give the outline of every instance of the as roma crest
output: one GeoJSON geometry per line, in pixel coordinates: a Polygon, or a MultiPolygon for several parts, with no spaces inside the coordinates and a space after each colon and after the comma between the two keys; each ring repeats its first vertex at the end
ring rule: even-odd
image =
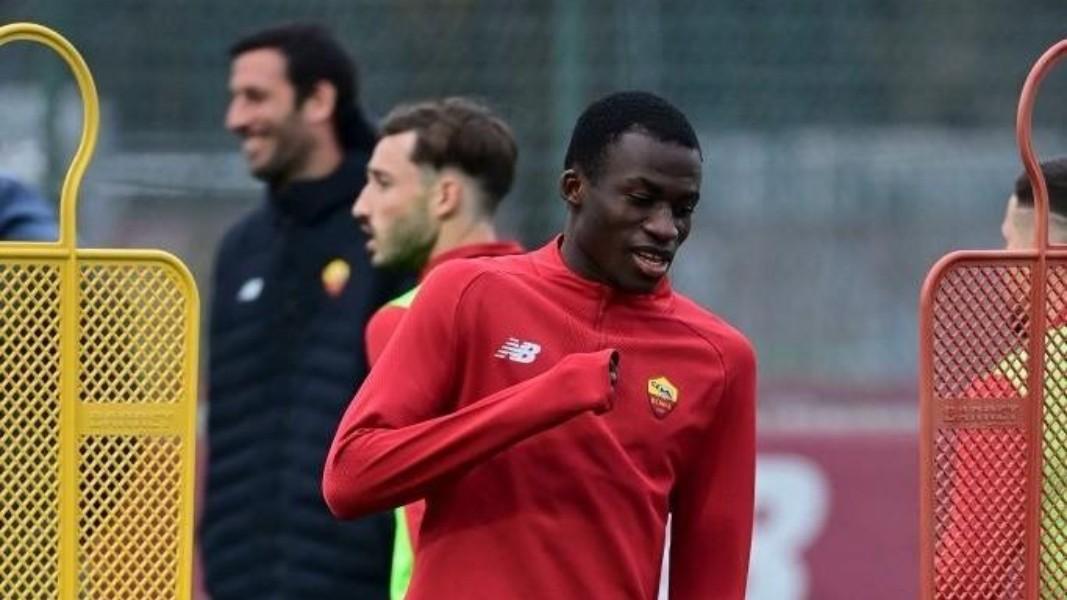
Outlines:
{"type": "Polygon", "coordinates": [[[664,376],[661,376],[648,380],[648,392],[650,404],[653,413],[656,417],[661,419],[665,417],[674,409],[677,404],[679,395],[678,389],[664,376]]]}
{"type": "Polygon", "coordinates": [[[350,274],[350,268],[348,263],[340,258],[336,258],[328,263],[323,270],[321,276],[324,289],[328,295],[335,298],[341,295],[348,281],[350,274]]]}

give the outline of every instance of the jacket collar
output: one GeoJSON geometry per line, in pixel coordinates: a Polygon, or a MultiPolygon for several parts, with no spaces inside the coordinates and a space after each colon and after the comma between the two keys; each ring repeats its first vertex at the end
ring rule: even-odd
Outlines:
{"type": "Polygon", "coordinates": [[[558,236],[531,254],[532,259],[540,272],[552,279],[584,296],[616,304],[621,304],[647,308],[668,309],[672,304],[674,295],[667,276],[660,280],[652,291],[643,294],[623,292],[609,285],[585,278],[573,271],[564,261],[561,250],[563,235],[558,236]]]}
{"type": "Polygon", "coordinates": [[[277,212],[298,222],[308,224],[318,221],[342,205],[352,205],[365,182],[364,166],[367,158],[363,152],[346,155],[336,170],[324,178],[316,180],[295,181],[279,189],[267,189],[268,200],[277,212]]]}

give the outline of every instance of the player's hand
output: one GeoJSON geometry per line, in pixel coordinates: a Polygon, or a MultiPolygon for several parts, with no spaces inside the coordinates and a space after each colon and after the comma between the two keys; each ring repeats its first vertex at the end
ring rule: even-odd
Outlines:
{"type": "Polygon", "coordinates": [[[614,397],[619,375],[619,369],[620,355],[617,350],[612,350],[609,360],[608,367],[609,381],[611,389],[606,399],[607,401],[603,406],[598,409],[594,410],[594,414],[602,415],[612,410],[614,403],[614,397]]]}
{"type": "Polygon", "coordinates": [[[566,355],[551,369],[560,382],[559,392],[573,396],[575,401],[592,410],[596,414],[602,414],[612,409],[619,376],[620,353],[615,348],[605,348],[592,352],[580,352],[566,355]],[[605,374],[606,365],[607,382],[602,378],[605,374]]]}
{"type": "Polygon", "coordinates": [[[609,360],[609,372],[610,382],[613,389],[615,388],[618,380],[618,371],[620,359],[620,355],[618,351],[614,349],[609,360]]]}

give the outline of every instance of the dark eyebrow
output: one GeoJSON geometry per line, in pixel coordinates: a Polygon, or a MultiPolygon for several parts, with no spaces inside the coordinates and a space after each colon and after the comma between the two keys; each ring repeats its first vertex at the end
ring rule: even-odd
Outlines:
{"type": "Polygon", "coordinates": [[[642,186],[655,194],[658,194],[662,192],[662,187],[642,176],[638,175],[625,180],[626,185],[638,185],[642,186]]]}
{"type": "MultiPolygon", "coordinates": [[[[659,194],[663,192],[663,188],[643,176],[637,175],[625,180],[625,185],[637,185],[642,186],[654,194],[659,194]]],[[[700,198],[700,192],[698,188],[696,191],[691,194],[686,195],[682,200],[696,202],[698,202],[700,198]]]]}

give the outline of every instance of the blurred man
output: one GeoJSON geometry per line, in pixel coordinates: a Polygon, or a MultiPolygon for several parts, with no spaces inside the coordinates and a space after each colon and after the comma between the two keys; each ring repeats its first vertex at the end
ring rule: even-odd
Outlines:
{"type": "MultiPolygon", "coordinates": [[[[1034,207],[1034,193],[1028,177],[1024,171],[1015,181],[1014,192],[1008,199],[1005,215],[1001,228],[1006,250],[1025,250],[1034,248],[1034,229],[1036,225],[1034,207]]],[[[1049,224],[1050,241],[1060,244],[1067,243],[1067,157],[1062,157],[1041,163],[1040,167],[1045,177],[1049,196],[1050,219],[1049,224]]]]}
{"type": "Polygon", "coordinates": [[[700,192],[702,159],[697,138],[684,115],[663,99],[645,92],[611,94],[588,107],[575,126],[559,188],[569,211],[563,235],[531,254],[448,262],[433,271],[343,419],[327,459],[323,491],[334,514],[346,519],[426,497],[409,600],[497,598],[655,598],[668,512],[673,514],[669,596],[674,600],[741,599],[744,595],[752,526],[754,469],[755,357],[749,344],[737,330],[672,290],[666,276],[679,246],[686,240],[700,192]]]}
{"type": "MultiPolygon", "coordinates": [[[[1014,597],[1022,592],[1024,574],[1022,532],[1025,526],[1020,493],[1026,483],[1017,466],[1024,460],[1021,454],[1013,458],[1009,453],[1026,448],[1022,433],[1013,429],[997,432],[1000,442],[991,443],[987,429],[956,429],[948,516],[937,544],[935,568],[947,594],[956,586],[989,598],[1014,597]]],[[[1014,348],[987,374],[973,382],[963,394],[967,399],[993,401],[1011,400],[1014,405],[1021,405],[1026,397],[1028,300],[1029,289],[1021,278],[1007,282],[1016,293],[1020,347],[1014,348]]],[[[1062,306],[1064,280],[1051,285],[1046,325],[1045,384],[1045,405],[1067,406],[1067,308],[1062,306]]],[[[1001,230],[1006,250],[1033,250],[1036,222],[1034,192],[1026,172],[1016,178],[1013,194],[1008,198],[1001,230]]],[[[1067,244],[1067,157],[1040,163],[1048,188],[1049,212],[1049,238],[1052,243],[1067,244]]],[[[1044,435],[1044,476],[1052,481],[1064,480],[1058,466],[1064,462],[1064,446],[1057,435],[1044,435]]],[[[1043,575],[1043,595],[1059,596],[1058,590],[1067,589],[1067,581],[1056,581],[1057,568],[1043,575]]],[[[1062,523],[1042,523],[1050,537],[1063,529],[1062,523]]],[[[1051,541],[1047,553],[1058,545],[1051,541]]],[[[1050,426],[1062,430],[1055,422],[1050,426]]]]}
{"type": "Polygon", "coordinates": [[[352,60],[326,30],[313,25],[295,24],[269,29],[242,39],[231,48],[230,99],[225,126],[238,137],[251,173],[267,185],[265,202],[226,233],[216,259],[211,308],[208,429],[209,457],[207,492],[200,537],[207,589],[215,600],[258,598],[387,598],[394,519],[388,512],[343,525],[331,518],[320,493],[321,462],[342,411],[366,373],[362,336],[367,319],[379,305],[405,288],[395,276],[384,277],[371,268],[363,248],[367,240],[350,214],[351,199],[363,187],[366,161],[377,139],[358,108],[358,85],[352,60]]]}
{"type": "Polygon", "coordinates": [[[46,201],[29,188],[13,178],[0,175],[0,241],[56,241],[58,237],[58,228],[54,214],[46,201]]]}
{"type": "MultiPolygon", "coordinates": [[[[518,150],[509,127],[485,107],[466,99],[454,98],[399,107],[385,118],[379,140],[367,168],[367,181],[352,210],[370,238],[367,247],[375,266],[421,268],[421,279],[438,265],[452,259],[517,254],[523,250],[515,242],[499,242],[492,219],[498,205],[512,186],[518,150]]],[[[412,548],[417,536],[423,507],[421,502],[397,510],[397,533],[392,566],[392,598],[403,599],[412,571],[412,548]]],[[[369,321],[366,334],[367,355],[372,365],[376,361],[418,292],[416,287],[382,307],[369,321]]]]}

